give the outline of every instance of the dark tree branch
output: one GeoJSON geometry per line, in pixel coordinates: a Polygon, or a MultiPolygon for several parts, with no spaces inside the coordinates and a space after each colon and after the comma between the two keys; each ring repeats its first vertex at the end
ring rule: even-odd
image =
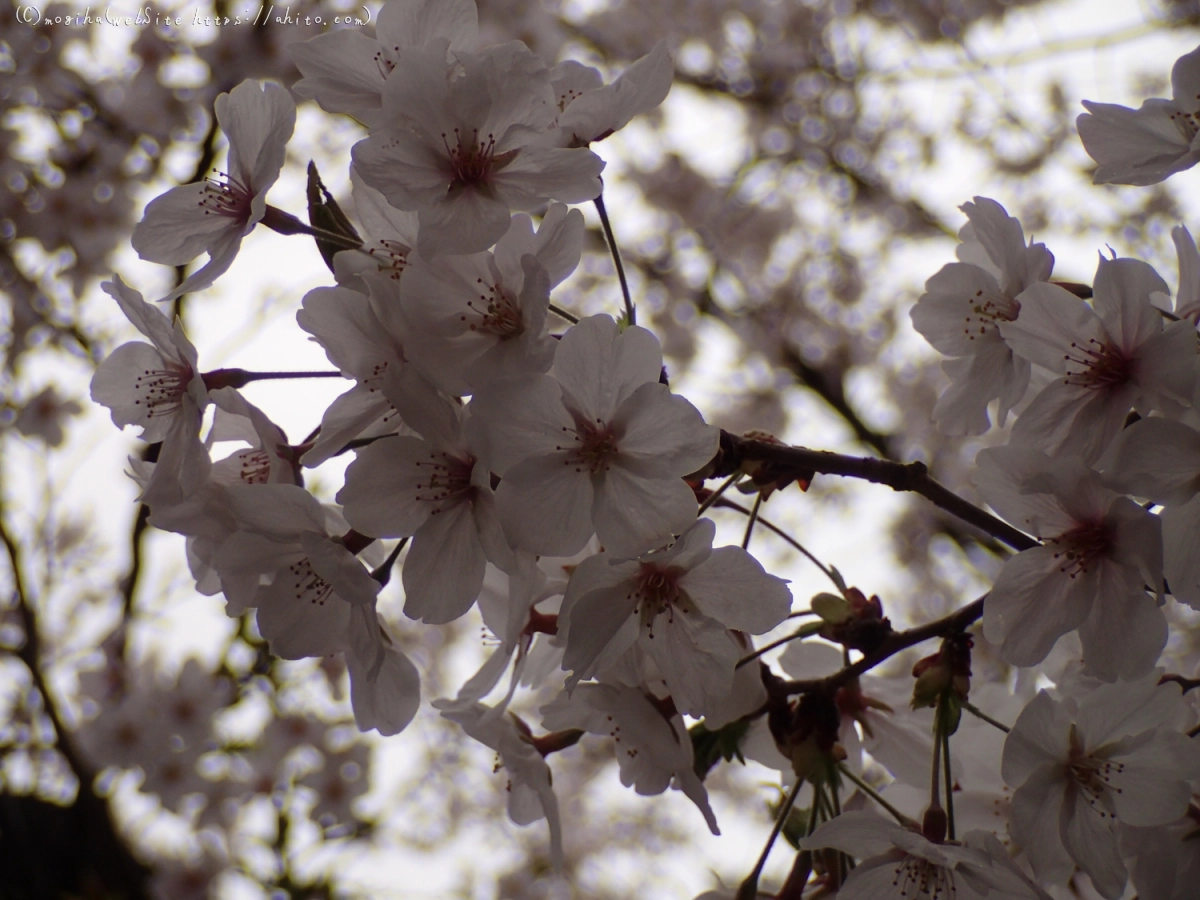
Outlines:
{"type": "Polygon", "coordinates": [[[883,662],[903,650],[932,638],[943,637],[962,632],[982,616],[986,594],[948,616],[927,624],[889,635],[877,649],[865,655],[856,662],[825,678],[782,682],[782,687],[789,695],[818,690],[832,691],[883,662]]]}
{"type": "Polygon", "coordinates": [[[1040,545],[1036,540],[954,493],[930,477],[925,463],[915,462],[905,464],[873,458],[857,457],[743,438],[722,431],[721,446],[713,471],[704,474],[709,477],[724,477],[740,468],[743,462],[761,462],[770,464],[775,472],[795,472],[798,478],[816,473],[856,478],[888,486],[895,490],[920,494],[940,508],[1019,551],[1040,545]]]}

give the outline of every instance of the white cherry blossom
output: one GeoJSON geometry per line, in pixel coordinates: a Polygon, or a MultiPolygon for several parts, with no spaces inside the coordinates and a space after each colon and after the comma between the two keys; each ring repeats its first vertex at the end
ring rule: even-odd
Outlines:
{"type": "Polygon", "coordinates": [[[478,31],[475,0],[392,0],[381,7],[376,21],[374,38],[354,28],[333,30],[305,41],[289,44],[288,49],[303,77],[292,87],[298,96],[315,100],[325,111],[348,114],[368,125],[380,125],[383,87],[403,53],[414,48],[448,44],[451,51],[474,49],[478,31]]]}
{"type": "Polygon", "coordinates": [[[1015,789],[1009,826],[1014,840],[1026,851],[1037,875],[1058,884],[1066,881],[1074,864],[1084,870],[1105,900],[1118,900],[1128,876],[1118,845],[1117,822],[1135,826],[1165,825],[1178,819],[1188,809],[1194,781],[1200,777],[1200,747],[1178,730],[1190,715],[1176,684],[1158,684],[1158,671],[1137,680],[1101,685],[1079,699],[1056,700],[1043,690],[1022,711],[1006,740],[1002,763],[1003,778],[1015,789]]]}
{"type": "Polygon", "coordinates": [[[552,137],[557,145],[567,147],[583,147],[606,138],[626,125],[635,117],[659,106],[666,98],[674,79],[674,66],[665,41],[660,41],[650,53],[633,63],[610,84],[604,84],[599,72],[570,60],[560,64],[550,74],[560,111],[552,137]]]}
{"type": "Polygon", "coordinates": [[[152,201],[133,234],[132,243],[141,258],[170,266],[186,265],[203,252],[210,254],[208,262],[162,299],[171,300],[183,294],[207,289],[231,266],[243,239],[267,214],[266,194],[278,177],[284,161],[286,146],[295,125],[295,106],[287,90],[275,84],[247,80],[215,100],[216,119],[229,140],[228,171],[219,181],[207,181],[176,187],[152,201]]]}
{"type": "Polygon", "coordinates": [[[354,165],[366,182],[383,193],[394,207],[419,213],[418,251],[427,258],[449,253],[472,253],[486,250],[508,230],[511,210],[534,210],[552,199],[570,203],[591,200],[602,192],[599,175],[604,163],[589,150],[533,146],[534,139],[552,125],[556,109],[545,67],[522,43],[514,42],[471,53],[456,53],[448,66],[443,48],[417,49],[402,55],[384,86],[383,109],[387,123],[353,148],[354,165]]]}
{"type": "Polygon", "coordinates": [[[1171,75],[1173,99],[1147,98],[1137,110],[1113,104],[1082,101],[1088,112],[1077,117],[1077,128],[1085,148],[1098,165],[1093,179],[1096,184],[1110,183],[1136,185],[1156,184],[1175,173],[1191,167],[1200,161],[1200,142],[1196,139],[1200,126],[1200,48],[1176,60],[1171,75]]]}
{"type": "Polygon", "coordinates": [[[515,546],[540,554],[566,556],[579,551],[595,531],[603,545],[614,554],[630,557],[666,543],[693,523],[697,506],[694,494],[682,478],[701,468],[717,452],[718,430],[705,424],[694,406],[659,383],[663,357],[657,341],[647,330],[633,326],[622,332],[609,316],[592,316],[569,329],[560,341],[551,373],[512,379],[482,388],[472,401],[473,427],[481,430],[485,456],[501,479],[496,496],[508,536],[515,546]]]}
{"type": "Polygon", "coordinates": [[[141,294],[116,277],[101,287],[116,300],[128,319],[152,343],[130,342],[117,347],[98,367],[91,381],[91,399],[109,408],[115,426],[141,426],[141,439],[149,443],[162,441],[157,463],[143,487],[142,500],[150,507],[179,502],[203,480],[207,459],[197,439],[202,413],[210,399],[199,369],[197,352],[184,333],[180,321],[172,321],[158,308],[145,302],[141,294]]]}
{"type": "Polygon", "coordinates": [[[1078,454],[1089,462],[1096,460],[1123,425],[1129,412],[1180,411],[1191,398],[1196,350],[1195,329],[1190,322],[1171,322],[1164,327],[1161,314],[1150,302],[1152,293],[1167,291],[1166,284],[1148,264],[1134,259],[1102,259],[1096,273],[1092,307],[1060,286],[1044,283],[1034,284],[1021,295],[1021,318],[1000,324],[1000,333],[1017,354],[1060,375],[1042,390],[1021,413],[1013,431],[1013,440],[1031,443],[1051,454],[1078,454]]]}
{"type": "Polygon", "coordinates": [[[1030,365],[1002,336],[1000,325],[1017,319],[1021,309],[1020,293],[1031,285],[1049,280],[1055,259],[1042,243],[1026,245],[1021,224],[994,200],[978,196],[962,207],[969,220],[960,232],[961,242],[956,252],[961,262],[948,264],[926,282],[925,291],[910,312],[913,325],[938,351],[951,358],[942,365],[952,382],[935,407],[934,418],[940,430],[949,434],[981,434],[990,427],[987,406],[998,399],[997,424],[1003,426],[1008,412],[1024,398],[1030,379],[1030,365]]]}
{"type": "Polygon", "coordinates": [[[847,811],[823,824],[799,844],[801,849],[833,848],[860,859],[837,893],[838,900],[939,900],[944,897],[960,900],[1048,900],[1047,895],[1014,867],[996,839],[977,833],[968,835],[964,844],[953,842],[933,842],[919,833],[866,811],[847,811]]]}
{"type": "Polygon", "coordinates": [[[561,869],[563,862],[562,830],[557,799],[552,787],[550,769],[529,738],[528,731],[518,725],[519,720],[509,715],[493,715],[490,708],[477,702],[437,700],[433,705],[441,711],[442,716],[461,725],[468,735],[496,751],[499,765],[508,774],[507,801],[509,817],[515,824],[523,826],[545,818],[549,829],[551,860],[556,869],[561,869]]]}
{"type": "Polygon", "coordinates": [[[678,709],[692,715],[704,715],[732,692],[736,660],[744,654],[728,630],[760,634],[776,626],[790,612],[791,594],[785,581],[767,574],[753,557],[739,547],[711,548],[716,526],[708,519],[701,519],[687,529],[671,547],[632,559],[622,559],[606,551],[581,562],[570,579],[560,616],[560,632],[566,643],[563,666],[573,672],[568,687],[612,665],[635,644],[656,663],[678,709]]]}
{"type": "Polygon", "coordinates": [[[403,568],[407,616],[440,625],[462,616],[478,597],[488,560],[506,570],[515,564],[496,511],[490,480],[490,469],[463,428],[468,410],[444,398],[432,397],[422,410],[410,403],[407,418],[424,437],[395,436],[380,439],[357,451],[357,458],[347,470],[345,485],[337,496],[349,523],[358,530],[374,537],[413,537],[403,568]]]}
{"type": "Polygon", "coordinates": [[[639,687],[615,684],[584,684],[569,693],[564,692],[541,710],[545,727],[555,729],[580,728],[588,732],[612,737],[616,745],[621,782],[643,795],[660,794],[670,786],[684,793],[699,809],[713,834],[720,833],[704,784],[694,771],[692,745],[681,715],[668,703],[639,687]]]}
{"type": "Polygon", "coordinates": [[[412,359],[441,390],[460,396],[506,376],[546,372],[553,362],[557,343],[548,333],[547,318],[551,290],[575,270],[582,252],[584,225],[582,214],[555,202],[549,207],[536,232],[528,215],[514,216],[512,224],[492,252],[461,256],[441,256],[431,261],[415,255],[399,286],[400,301],[413,333],[422,336],[410,346],[412,359]]]}
{"type": "Polygon", "coordinates": [[[1159,520],[1129,499],[1102,486],[1099,476],[1076,457],[1050,458],[1031,448],[1013,445],[981,451],[974,481],[989,504],[1006,519],[1044,542],[1007,559],[984,604],[984,637],[998,645],[1005,660],[1017,666],[1032,666],[1044,660],[1060,636],[1078,628],[1087,666],[1102,679],[1139,677],[1154,666],[1167,638],[1167,624],[1158,603],[1162,595],[1162,540],[1159,520]]]}

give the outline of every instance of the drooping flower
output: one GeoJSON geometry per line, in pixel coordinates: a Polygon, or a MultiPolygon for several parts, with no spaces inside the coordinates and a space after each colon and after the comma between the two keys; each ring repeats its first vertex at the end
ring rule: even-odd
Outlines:
{"type": "Polygon", "coordinates": [[[209,287],[233,264],[242,240],[267,213],[266,194],[279,175],[295,122],[295,106],[287,90],[277,85],[246,80],[231,91],[215,98],[215,116],[229,140],[228,171],[219,181],[207,181],[176,187],[152,201],[133,233],[132,243],[141,258],[169,266],[185,265],[206,251],[210,260],[162,299],[168,300],[209,287]]]}
{"type": "Polygon", "coordinates": [[[553,198],[568,203],[590,200],[600,194],[603,161],[588,150],[536,146],[533,141],[551,126],[557,108],[544,65],[521,43],[513,42],[472,53],[455,53],[453,63],[447,65],[442,45],[403,53],[384,86],[383,99],[387,127],[381,127],[353,148],[354,165],[366,182],[383,193],[394,207],[419,213],[418,251],[427,259],[444,254],[464,254],[485,251],[508,230],[512,210],[535,210],[553,198]]]}
{"type": "Polygon", "coordinates": [[[1099,893],[1109,900],[1118,900],[1128,877],[1118,844],[1117,822],[1137,826],[1166,825],[1185,813],[1192,795],[1191,783],[1200,777],[1200,747],[1178,730],[1189,714],[1175,683],[1158,684],[1159,672],[1152,672],[1138,680],[1101,685],[1079,699],[1056,700],[1043,690],[1022,711],[1006,740],[1002,762],[1002,776],[1014,790],[1009,831],[1027,853],[1038,877],[1064,884],[1076,864],[1088,874],[1099,893]]]}
{"type": "Polygon", "coordinates": [[[515,546],[545,555],[567,556],[579,551],[595,531],[603,545],[615,555],[629,558],[666,543],[693,523],[697,506],[694,494],[682,479],[708,462],[716,452],[719,430],[706,424],[694,406],[659,382],[663,357],[656,338],[643,328],[631,327],[622,332],[609,316],[592,316],[569,329],[559,342],[550,374],[527,376],[484,387],[472,399],[473,427],[481,430],[484,454],[501,480],[496,497],[508,536],[515,546]]]}
{"type": "Polygon", "coordinates": [[[645,691],[642,687],[611,683],[581,685],[571,692],[563,692],[542,710],[544,727],[556,729],[580,728],[588,732],[612,737],[616,745],[621,782],[643,795],[657,795],[672,787],[684,793],[700,810],[713,834],[720,834],[704,785],[693,769],[693,747],[681,715],[666,702],[645,691]]]}
{"type": "Polygon", "coordinates": [[[493,715],[490,708],[477,702],[437,700],[433,705],[441,711],[442,716],[461,725],[468,735],[496,751],[498,758],[498,770],[502,767],[508,776],[507,801],[509,817],[515,824],[523,826],[545,818],[549,830],[552,862],[556,869],[561,869],[563,862],[562,832],[557,799],[551,784],[551,770],[529,738],[528,730],[513,715],[493,715]]]}
{"type": "Polygon", "coordinates": [[[1003,425],[1009,411],[1021,401],[1029,385],[1030,365],[1002,336],[1000,325],[1017,319],[1021,309],[1020,294],[1029,286],[1049,279],[1055,259],[1042,243],[1026,245],[1021,224],[992,199],[977,197],[962,207],[969,220],[960,232],[961,243],[956,252],[961,261],[947,265],[926,282],[924,293],[910,312],[913,325],[937,350],[950,358],[942,366],[952,381],[933,411],[939,429],[948,434],[982,434],[990,426],[987,409],[992,400],[998,400],[997,425],[1003,425]]]}
{"type": "Polygon", "coordinates": [[[207,474],[201,470],[208,461],[197,439],[203,412],[210,400],[198,367],[197,351],[183,332],[180,321],[172,321],[158,308],[145,302],[141,294],[116,277],[102,286],[117,302],[129,320],[151,343],[136,341],[120,345],[98,367],[91,381],[91,399],[109,408],[116,426],[140,425],[142,441],[163,443],[153,473],[143,488],[142,499],[149,506],[178,502],[207,474]]]}
{"type": "Polygon", "coordinates": [[[1145,100],[1137,110],[1117,105],[1082,101],[1088,112],[1077,117],[1077,127],[1085,148],[1098,165],[1093,179],[1096,184],[1150,185],[1161,182],[1174,173],[1185,170],[1200,161],[1200,141],[1197,137],[1200,126],[1200,47],[1176,61],[1172,70],[1173,100],[1154,98],[1145,100]]]}

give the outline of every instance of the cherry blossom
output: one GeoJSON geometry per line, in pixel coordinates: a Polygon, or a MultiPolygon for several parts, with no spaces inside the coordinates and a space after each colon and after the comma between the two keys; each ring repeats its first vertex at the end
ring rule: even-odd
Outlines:
{"type": "Polygon", "coordinates": [[[914,831],[867,812],[847,811],[821,825],[812,835],[799,843],[801,849],[833,848],[861,859],[836,894],[840,900],[873,900],[952,897],[958,900],[1017,900],[1046,900],[1047,895],[1021,874],[1009,861],[1006,852],[996,841],[977,834],[968,836],[973,846],[947,842],[935,842],[914,831]]]}
{"type": "Polygon", "coordinates": [[[1143,414],[1152,410],[1180,411],[1191,398],[1196,340],[1191,322],[1171,322],[1164,327],[1160,312],[1150,304],[1151,294],[1168,290],[1160,276],[1146,263],[1131,259],[1102,259],[1096,273],[1092,307],[1060,286],[1040,282],[1022,293],[1020,319],[999,325],[1002,336],[1018,354],[1062,376],[1045,387],[1022,412],[1013,430],[1013,440],[1029,442],[1051,454],[1072,453],[1094,462],[1117,433],[1132,408],[1143,414]]]}
{"type": "Polygon", "coordinates": [[[758,634],[772,629],[789,614],[792,596],[784,580],[767,574],[753,557],[738,547],[711,548],[716,526],[708,519],[701,519],[688,528],[670,548],[627,560],[605,552],[583,561],[571,576],[560,616],[566,643],[563,666],[573,672],[568,687],[614,664],[635,643],[656,662],[677,707],[686,714],[703,715],[731,693],[736,662],[742,653],[728,629],[758,634]]]}
{"type": "Polygon", "coordinates": [[[115,299],[129,320],[151,343],[131,342],[120,345],[99,365],[91,382],[91,398],[110,409],[112,420],[119,427],[139,425],[143,442],[163,442],[154,471],[143,487],[142,501],[151,506],[167,502],[178,502],[201,481],[201,449],[195,439],[200,427],[201,415],[210,400],[198,367],[198,353],[184,333],[178,319],[173,322],[157,308],[145,302],[141,294],[117,277],[101,286],[115,299]]]}
{"type": "Polygon", "coordinates": [[[411,49],[448,44],[451,51],[474,49],[477,37],[477,10],[474,0],[393,0],[382,6],[375,24],[375,36],[371,37],[357,29],[333,30],[302,42],[289,44],[288,49],[303,77],[292,87],[298,96],[316,100],[327,112],[348,114],[368,125],[380,125],[383,87],[402,54],[411,49]]]}
{"type": "Polygon", "coordinates": [[[553,135],[556,145],[568,147],[585,147],[593,142],[602,140],[624,127],[635,117],[659,106],[668,95],[674,76],[674,67],[666,43],[661,40],[650,53],[633,63],[610,84],[604,85],[599,72],[570,60],[564,62],[551,71],[550,76],[560,110],[553,135]]]}
{"type": "Polygon", "coordinates": [[[1094,178],[1095,184],[1151,185],[1162,181],[1171,175],[1189,168],[1200,161],[1200,144],[1196,140],[1200,123],[1200,48],[1176,60],[1171,75],[1173,99],[1147,98],[1137,111],[1120,105],[1082,101],[1088,112],[1077,117],[1077,127],[1084,147],[1098,165],[1094,178]]]}
{"type": "Polygon", "coordinates": [[[684,793],[699,809],[713,834],[720,833],[705,787],[694,771],[692,745],[682,718],[668,700],[664,701],[638,687],[615,684],[584,684],[570,693],[564,692],[542,710],[544,726],[555,729],[581,728],[588,732],[612,737],[617,745],[617,759],[622,783],[643,795],[660,794],[670,786],[684,793]]]}
{"type": "Polygon", "coordinates": [[[398,436],[379,440],[358,450],[337,500],[344,505],[347,521],[361,532],[376,537],[413,537],[402,573],[406,596],[405,614],[430,623],[443,624],[465,614],[478,596],[488,560],[508,570],[515,564],[496,511],[489,469],[463,427],[468,410],[442,398],[435,398],[423,410],[411,403],[407,418],[424,437],[398,436]]]}
{"type": "Polygon", "coordinates": [[[567,331],[558,345],[550,374],[515,378],[482,388],[472,402],[474,426],[482,431],[484,455],[501,479],[496,498],[508,535],[517,546],[540,554],[566,556],[579,551],[594,532],[611,553],[629,557],[666,543],[692,523],[697,506],[693,492],[682,479],[713,458],[719,436],[691,404],[659,382],[663,357],[657,341],[650,332],[635,326],[622,332],[609,316],[592,316],[567,331]]]}
{"type": "Polygon", "coordinates": [[[1128,874],[1118,846],[1117,822],[1135,826],[1166,825],[1182,816],[1191,800],[1191,783],[1200,777],[1200,748],[1177,729],[1190,716],[1175,684],[1159,684],[1157,671],[1137,680],[1097,686],[1080,699],[1057,700],[1043,690],[1023,709],[1005,743],[1001,774],[1014,789],[1010,827],[1014,839],[1024,848],[1038,876],[1057,882],[1064,882],[1075,864],[1084,870],[1105,900],[1118,900],[1124,889],[1128,874]]]}
{"type": "Polygon", "coordinates": [[[536,233],[528,215],[514,216],[512,224],[492,252],[463,256],[442,256],[430,261],[415,256],[401,283],[399,295],[410,328],[423,337],[411,347],[412,358],[440,389],[458,396],[507,376],[548,371],[553,361],[557,342],[548,334],[547,319],[550,291],[574,271],[581,255],[584,230],[583,216],[556,203],[550,205],[536,233]]]}
{"type": "Polygon", "coordinates": [[[512,715],[489,715],[490,709],[481,703],[438,700],[433,704],[444,717],[461,725],[468,735],[496,751],[498,758],[498,769],[502,767],[508,775],[507,802],[509,817],[517,825],[528,825],[545,817],[549,829],[551,860],[556,869],[561,869],[563,861],[562,832],[557,799],[551,785],[551,770],[532,742],[527,729],[512,715]]]}
{"type": "Polygon", "coordinates": [[[1195,535],[1200,527],[1200,501],[1196,498],[1200,487],[1200,433],[1185,423],[1158,417],[1140,420],[1119,435],[1101,461],[1107,483],[1113,487],[1164,505],[1161,515],[1164,549],[1164,572],[1173,596],[1196,609],[1200,609],[1200,557],[1197,553],[1195,535]]]}
{"type": "Polygon", "coordinates": [[[435,391],[409,361],[406,349],[410,336],[396,299],[394,284],[386,274],[366,271],[361,276],[368,283],[369,296],[349,288],[316,288],[306,294],[296,318],[299,326],[324,348],[329,359],[348,377],[355,378],[356,385],[337,398],[324,413],[318,438],[302,457],[305,467],[314,467],[342,451],[350,439],[396,433],[405,424],[393,401],[405,405],[410,396],[415,404],[435,401],[435,391]]]}
{"type": "Polygon", "coordinates": [[[998,399],[997,424],[1003,426],[1008,412],[1024,398],[1030,379],[1030,362],[1016,353],[1002,334],[1000,325],[1017,319],[1021,309],[1020,294],[1032,284],[1048,281],[1055,259],[1042,243],[1026,245],[1021,224],[992,199],[977,197],[962,207],[969,220],[960,232],[961,242],[956,252],[961,262],[949,264],[927,281],[924,292],[910,312],[913,325],[938,351],[951,358],[942,365],[952,383],[934,408],[934,418],[942,432],[950,434],[981,434],[989,428],[987,406],[998,399]]]}
{"type": "Polygon", "coordinates": [[[266,195],[278,177],[284,161],[286,145],[295,127],[295,105],[285,88],[266,82],[245,81],[228,93],[216,97],[215,116],[229,140],[228,171],[220,181],[207,181],[176,187],[152,201],[133,234],[133,245],[142,259],[171,266],[185,265],[206,251],[210,261],[162,299],[168,300],[209,287],[231,266],[243,239],[267,214],[266,195]]]}
{"type": "Polygon", "coordinates": [[[532,140],[551,126],[555,113],[554,96],[545,67],[522,43],[513,42],[472,53],[454,53],[455,62],[448,68],[442,49],[415,49],[403,55],[383,88],[383,111],[387,123],[353,148],[354,165],[366,182],[383,193],[394,207],[419,213],[418,251],[427,258],[449,253],[472,253],[486,250],[508,231],[511,210],[534,210],[553,198],[568,203],[590,200],[600,194],[603,162],[589,150],[532,146],[532,140]]]}
{"type": "Polygon", "coordinates": [[[1012,445],[980,452],[975,483],[990,505],[1008,520],[1042,539],[1044,543],[1007,559],[984,604],[984,637],[999,646],[1002,657],[1013,665],[1030,666],[1043,661],[1061,635],[1078,628],[1087,666],[1104,680],[1138,677],[1154,666],[1167,638],[1167,624],[1151,591],[1162,597],[1162,543],[1160,521],[1131,500],[1104,487],[1099,476],[1075,457],[1050,458],[1031,448],[1012,445]]]}

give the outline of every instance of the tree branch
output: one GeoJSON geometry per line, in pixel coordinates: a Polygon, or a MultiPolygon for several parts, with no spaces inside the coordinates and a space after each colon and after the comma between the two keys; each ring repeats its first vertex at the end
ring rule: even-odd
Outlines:
{"type": "Polygon", "coordinates": [[[906,464],[866,457],[856,457],[738,437],[722,431],[721,447],[712,472],[705,471],[707,477],[724,477],[740,468],[743,462],[762,462],[770,464],[782,474],[795,472],[797,477],[818,473],[851,477],[889,486],[894,490],[920,494],[940,508],[1019,551],[1040,545],[1036,540],[954,493],[930,477],[925,463],[915,462],[906,464]]]}
{"type": "Polygon", "coordinates": [[[948,636],[963,631],[982,616],[986,594],[945,617],[923,625],[889,635],[876,650],[865,655],[858,661],[825,678],[782,682],[782,689],[789,694],[795,694],[818,690],[832,691],[903,650],[932,638],[948,636]]]}

